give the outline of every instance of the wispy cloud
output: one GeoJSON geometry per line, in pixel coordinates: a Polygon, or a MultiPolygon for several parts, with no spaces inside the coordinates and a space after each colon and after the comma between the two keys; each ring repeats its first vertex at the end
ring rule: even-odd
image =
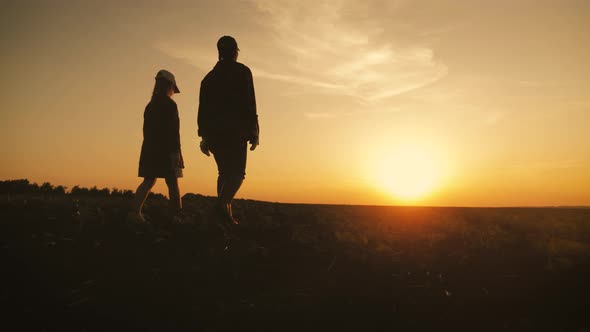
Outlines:
{"type": "Polygon", "coordinates": [[[387,19],[370,17],[367,13],[371,4],[367,3],[359,5],[357,1],[307,1],[293,2],[262,0],[255,0],[256,8],[264,14],[262,24],[272,31],[277,46],[287,53],[288,63],[280,68],[280,72],[269,72],[262,67],[258,68],[259,76],[305,85],[321,89],[323,93],[343,94],[356,97],[361,102],[372,103],[422,87],[439,79],[447,74],[447,66],[435,60],[433,49],[420,44],[419,40],[413,45],[396,45],[396,40],[388,40],[383,33],[389,23],[387,19]]]}

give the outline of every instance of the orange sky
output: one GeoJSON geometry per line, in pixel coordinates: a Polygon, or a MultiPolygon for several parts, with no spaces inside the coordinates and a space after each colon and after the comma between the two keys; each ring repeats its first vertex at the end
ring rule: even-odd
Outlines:
{"type": "MultiPolygon", "coordinates": [[[[150,96],[155,73],[162,67],[175,73],[182,94],[174,96],[180,111],[182,148],[186,166],[181,191],[214,195],[216,172],[214,160],[199,153],[196,131],[199,80],[216,64],[216,40],[225,33],[236,37],[241,51],[239,59],[253,70],[259,110],[262,145],[249,156],[246,180],[238,197],[283,202],[366,204],[410,204],[476,206],[590,205],[590,2],[584,1],[296,1],[21,1],[4,4],[0,19],[2,78],[0,124],[1,151],[0,179],[28,178],[35,182],[135,189],[140,181],[137,175],[144,107],[150,96]],[[404,180],[417,184],[432,174],[437,174],[426,193],[411,201],[394,194],[404,180]],[[422,152],[419,165],[399,166],[399,151],[422,152]]],[[[161,180],[155,191],[167,191],[161,180]]]]}

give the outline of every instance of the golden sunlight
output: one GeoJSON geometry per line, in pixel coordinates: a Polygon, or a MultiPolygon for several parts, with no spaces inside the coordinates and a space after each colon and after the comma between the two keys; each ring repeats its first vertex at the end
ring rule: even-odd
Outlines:
{"type": "Polygon", "coordinates": [[[413,202],[421,199],[433,193],[441,184],[442,179],[443,167],[435,152],[423,146],[410,144],[398,147],[390,151],[380,163],[377,173],[380,188],[391,194],[395,198],[405,202],[413,202]]]}

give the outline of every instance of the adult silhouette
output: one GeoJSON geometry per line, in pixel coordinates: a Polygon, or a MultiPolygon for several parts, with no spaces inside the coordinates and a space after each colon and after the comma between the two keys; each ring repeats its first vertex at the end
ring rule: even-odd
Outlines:
{"type": "Polygon", "coordinates": [[[132,217],[141,221],[145,222],[142,212],[143,205],[157,178],[164,178],[168,187],[170,208],[174,218],[179,216],[182,206],[178,182],[178,178],[183,176],[184,163],[181,151],[179,128],[179,117],[177,105],[171,97],[175,93],[180,93],[173,74],[165,70],[160,70],[155,77],[155,84],[151,99],[144,110],[143,139],[140,157],[138,175],[144,179],[137,189],[133,205],[132,217]]]}
{"type": "Polygon", "coordinates": [[[198,116],[198,134],[202,139],[200,146],[202,152],[208,156],[212,153],[218,167],[217,194],[218,198],[215,208],[217,213],[226,224],[234,225],[239,222],[233,217],[231,202],[242,184],[245,177],[247,154],[247,142],[251,144],[250,150],[254,150],[259,145],[259,129],[253,81],[251,70],[242,63],[237,62],[239,50],[236,40],[229,36],[223,36],[217,41],[218,55],[218,61],[214,67],[202,80],[200,90],[198,116]]]}

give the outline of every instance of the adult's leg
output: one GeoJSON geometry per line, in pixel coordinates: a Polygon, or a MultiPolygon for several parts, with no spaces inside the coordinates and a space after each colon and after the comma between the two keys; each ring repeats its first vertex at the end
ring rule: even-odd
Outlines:
{"type": "Polygon", "coordinates": [[[223,182],[219,195],[219,205],[223,210],[225,215],[230,222],[237,225],[237,221],[233,216],[231,203],[242,184],[245,176],[245,171],[247,152],[247,142],[235,141],[233,142],[228,142],[223,148],[223,152],[220,156],[222,160],[220,164],[220,174],[222,174],[223,182]]]}
{"type": "Polygon", "coordinates": [[[243,182],[244,178],[243,176],[234,174],[228,177],[224,182],[224,185],[222,189],[221,194],[219,198],[223,204],[230,204],[240,188],[243,182]]]}
{"type": "Polygon", "coordinates": [[[232,201],[241,186],[243,182],[244,176],[237,176],[235,175],[228,178],[225,182],[224,189],[220,198],[220,203],[227,215],[229,220],[234,224],[238,224],[238,220],[234,217],[232,207],[232,201]]]}
{"type": "Polygon", "coordinates": [[[155,184],[156,182],[156,178],[145,177],[142,183],[138,187],[134,198],[133,207],[133,212],[138,214],[142,220],[143,218],[142,213],[142,209],[146,199],[149,193],[155,184]]]}
{"type": "Polygon", "coordinates": [[[180,193],[177,177],[169,177],[165,179],[169,192],[169,203],[170,209],[173,214],[177,214],[181,211],[182,207],[182,203],[180,193]]]}
{"type": "Polygon", "coordinates": [[[218,169],[218,178],[217,187],[218,199],[224,203],[230,203],[239,189],[245,177],[245,173],[247,154],[247,145],[245,141],[233,140],[219,141],[212,145],[212,150],[218,169]]]}
{"type": "Polygon", "coordinates": [[[210,148],[216,163],[218,171],[217,186],[217,196],[219,201],[222,194],[226,179],[227,175],[228,153],[227,144],[223,144],[222,142],[215,141],[211,143],[210,148]]]}
{"type": "Polygon", "coordinates": [[[225,204],[230,204],[241,186],[245,177],[245,172],[247,157],[247,145],[245,141],[237,141],[228,146],[228,154],[225,166],[226,177],[221,195],[221,199],[225,204]]]}
{"type": "Polygon", "coordinates": [[[218,173],[217,184],[217,197],[219,197],[222,191],[223,186],[224,182],[224,178],[219,174],[218,173]]]}

